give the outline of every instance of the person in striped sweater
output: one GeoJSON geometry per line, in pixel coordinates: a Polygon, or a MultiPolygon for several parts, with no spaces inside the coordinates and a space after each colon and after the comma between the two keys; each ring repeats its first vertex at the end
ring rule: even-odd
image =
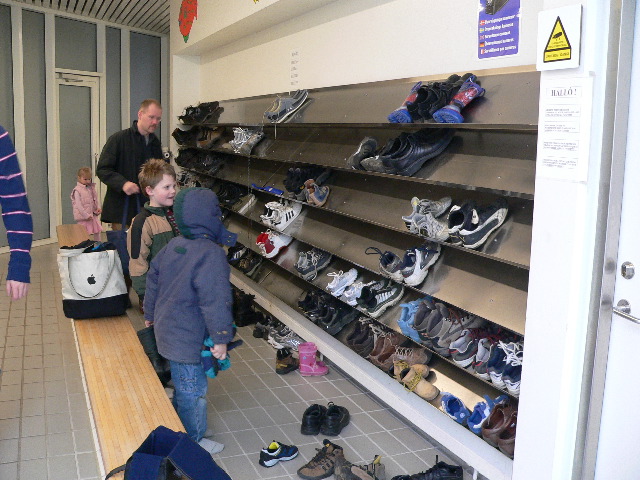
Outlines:
{"type": "Polygon", "coordinates": [[[30,252],[33,234],[33,223],[26,192],[14,145],[7,131],[0,124],[0,206],[2,210],[2,218],[6,229],[10,251],[6,288],[8,296],[14,301],[26,296],[30,282],[31,257],[30,252]]]}

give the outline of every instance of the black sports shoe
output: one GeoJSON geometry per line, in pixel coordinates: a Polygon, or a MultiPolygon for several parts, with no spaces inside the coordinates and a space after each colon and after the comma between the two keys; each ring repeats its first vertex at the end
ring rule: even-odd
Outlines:
{"type": "Polygon", "coordinates": [[[350,418],[349,411],[344,407],[333,404],[333,402],[329,402],[326,414],[323,422],[320,428],[320,432],[324,435],[331,436],[335,436],[339,435],[343,428],[349,424],[350,418]]]}
{"type": "Polygon", "coordinates": [[[376,139],[371,137],[365,137],[361,142],[357,150],[346,160],[346,164],[348,168],[356,169],[361,170],[365,170],[360,164],[361,160],[368,158],[373,156],[378,147],[376,139]]]}
{"type": "Polygon", "coordinates": [[[301,434],[308,435],[315,435],[319,434],[327,412],[327,408],[318,404],[313,404],[305,410],[303,414],[301,428],[301,434]]]}
{"type": "Polygon", "coordinates": [[[240,243],[237,243],[236,245],[229,248],[227,254],[228,263],[232,265],[237,265],[240,260],[249,254],[249,251],[247,247],[240,243]]]}
{"type": "Polygon", "coordinates": [[[445,150],[448,145],[451,141],[455,133],[453,129],[426,129],[410,134],[407,138],[407,146],[400,153],[388,157],[382,158],[382,163],[387,173],[394,173],[398,175],[411,176],[415,174],[423,165],[427,161],[435,157],[445,150]]]}
{"type": "Polygon", "coordinates": [[[450,465],[443,462],[439,462],[436,455],[436,464],[431,468],[423,472],[411,475],[401,475],[395,476],[390,480],[463,480],[463,470],[461,466],[450,465]]]}

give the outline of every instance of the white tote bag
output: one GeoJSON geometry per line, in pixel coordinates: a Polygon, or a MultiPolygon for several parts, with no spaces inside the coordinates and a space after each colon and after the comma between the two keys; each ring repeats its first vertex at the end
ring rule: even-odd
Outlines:
{"type": "Polygon", "coordinates": [[[77,319],[92,318],[121,315],[125,313],[129,301],[120,261],[117,251],[111,244],[102,244],[109,248],[113,248],[100,251],[89,251],[85,248],[71,249],[60,249],[57,257],[62,286],[63,308],[66,317],[77,319]]]}

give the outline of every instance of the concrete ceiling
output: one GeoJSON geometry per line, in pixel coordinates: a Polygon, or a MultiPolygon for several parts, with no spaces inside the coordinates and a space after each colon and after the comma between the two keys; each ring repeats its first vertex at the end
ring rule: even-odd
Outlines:
{"type": "Polygon", "coordinates": [[[42,7],[104,21],[158,33],[168,35],[170,30],[170,0],[15,0],[24,4],[42,7]]]}

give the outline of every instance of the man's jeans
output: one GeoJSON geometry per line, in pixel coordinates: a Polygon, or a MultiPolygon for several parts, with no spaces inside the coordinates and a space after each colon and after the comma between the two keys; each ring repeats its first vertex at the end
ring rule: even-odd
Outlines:
{"type": "Polygon", "coordinates": [[[208,384],[206,375],[201,363],[191,364],[170,361],[171,376],[175,387],[173,399],[173,404],[190,438],[197,442],[203,438],[207,427],[207,411],[206,396],[208,384]]]}

